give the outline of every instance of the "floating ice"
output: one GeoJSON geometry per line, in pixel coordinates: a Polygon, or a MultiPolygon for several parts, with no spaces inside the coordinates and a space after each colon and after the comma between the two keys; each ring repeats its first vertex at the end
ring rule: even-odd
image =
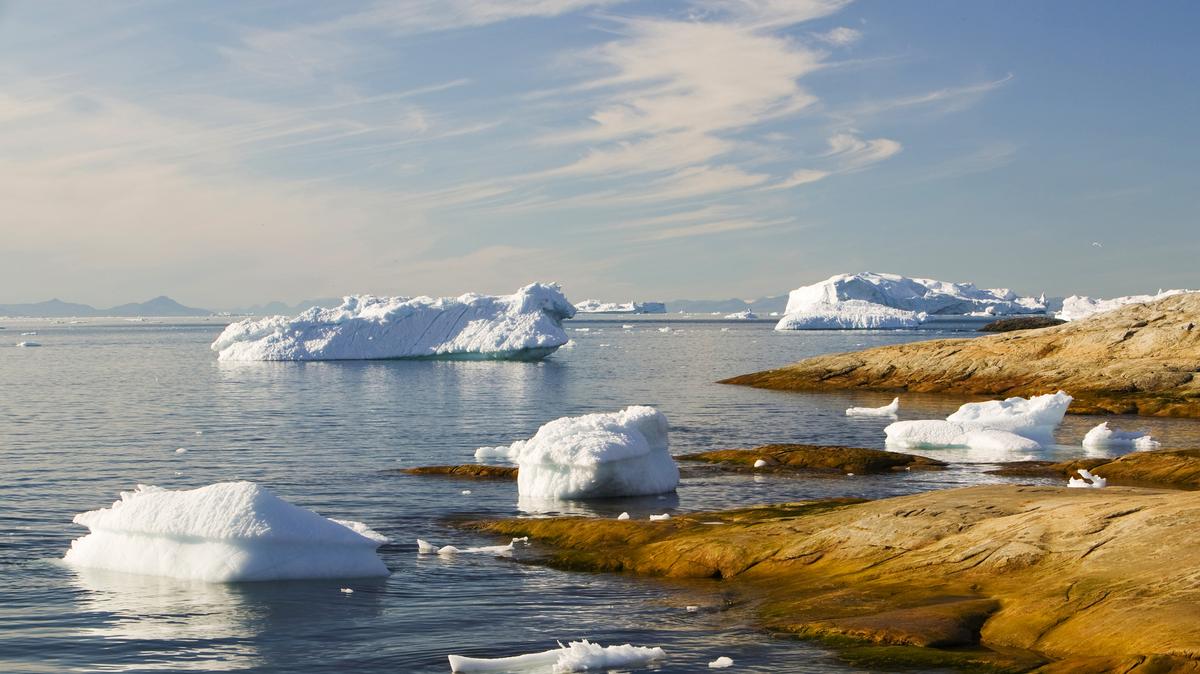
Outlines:
{"type": "Polygon", "coordinates": [[[725,319],[730,320],[757,320],[759,316],[748,310],[732,313],[724,316],[725,319]]]}
{"type": "Polygon", "coordinates": [[[456,298],[347,296],[340,307],[329,309],[314,307],[294,318],[279,316],[258,320],[250,319],[230,324],[211,346],[221,360],[302,360],[385,359],[434,357],[539,360],[569,342],[561,321],[574,315],[575,310],[555,284],[531,284],[506,297],[469,294],[456,298]]]}
{"type": "Polygon", "coordinates": [[[766,466],[769,464],[763,459],[757,459],[752,466],[755,468],[761,468],[766,466]]]}
{"type": "Polygon", "coordinates": [[[462,490],[461,493],[463,495],[471,495],[473,491],[469,490],[462,490]]]}
{"type": "Polygon", "coordinates": [[[580,313],[621,314],[657,314],[666,313],[666,305],[661,302],[632,302],[620,303],[604,302],[593,299],[588,299],[575,304],[576,310],[580,313]]]}
{"type": "Polygon", "coordinates": [[[185,448],[181,447],[175,450],[175,453],[180,454],[186,453],[189,451],[185,448]]]}
{"type": "Polygon", "coordinates": [[[585,640],[568,642],[565,646],[560,643],[558,649],[510,657],[490,659],[448,655],[451,671],[460,673],[491,672],[508,672],[550,668],[552,674],[566,674],[572,672],[638,667],[666,658],[666,652],[660,647],[640,647],[627,644],[605,647],[585,640]]]}
{"type": "Polygon", "coordinates": [[[1015,397],[1004,400],[965,404],[944,420],[899,421],[885,427],[886,445],[891,448],[913,449],[959,447],[1000,452],[1038,450],[1043,442],[1052,442],[1054,429],[1060,424],[1072,397],[1061,391],[1028,399],[1015,397]]]}
{"type": "Polygon", "coordinates": [[[669,520],[671,517],[669,513],[664,513],[662,514],[653,514],[649,515],[649,521],[656,521],[669,520]]]}
{"type": "Polygon", "coordinates": [[[620,520],[629,520],[630,516],[628,512],[623,512],[615,519],[620,520]]]}
{"type": "Polygon", "coordinates": [[[1082,447],[1093,448],[1108,448],[1131,447],[1140,451],[1151,450],[1160,447],[1161,443],[1153,439],[1148,433],[1140,432],[1128,432],[1108,428],[1108,422],[1104,422],[1089,430],[1082,442],[1082,447]]]}
{"type": "Polygon", "coordinates": [[[351,594],[355,591],[351,588],[340,588],[340,592],[344,594],[351,594]]]}
{"type": "Polygon", "coordinates": [[[438,546],[429,543],[422,539],[417,539],[418,553],[421,554],[436,554],[438,550],[438,546]]]}
{"type": "Polygon", "coordinates": [[[668,450],[668,426],[666,417],[651,407],[632,406],[622,411],[561,418],[543,425],[531,439],[515,442],[508,448],[481,448],[475,452],[477,457],[504,457],[518,463],[518,492],[523,498],[565,499],[649,495],[673,491],[679,482],[679,471],[668,450]]]}
{"type": "Polygon", "coordinates": [[[23,336],[34,336],[38,335],[38,331],[28,331],[26,332],[21,332],[20,335],[23,336]]]}
{"type": "Polygon", "coordinates": [[[715,669],[732,667],[733,663],[733,660],[726,656],[721,656],[716,659],[708,663],[708,667],[715,669]]]}
{"type": "Polygon", "coordinates": [[[40,343],[32,341],[24,341],[16,343],[16,347],[20,347],[24,348],[29,347],[40,347],[41,345],[40,343]]]}
{"type": "Polygon", "coordinates": [[[876,408],[856,407],[848,408],[845,412],[846,416],[879,417],[893,417],[897,415],[899,404],[899,398],[897,397],[888,405],[876,408]]]}
{"type": "Polygon", "coordinates": [[[518,545],[527,546],[529,542],[528,537],[512,538],[508,545],[482,546],[461,548],[451,545],[447,545],[439,547],[421,539],[417,539],[418,554],[435,554],[445,557],[449,557],[460,554],[488,554],[498,556],[511,556],[518,545]]]}
{"type": "Polygon", "coordinates": [[[251,482],[223,482],[196,489],[174,491],[140,484],[135,491],[123,492],[112,507],[78,514],[73,521],[88,528],[90,533],[73,541],[63,560],[71,566],[212,582],[386,576],[389,572],[375,552],[387,539],[360,523],[332,520],[282,500],[263,487],[251,482]]]}
{"type": "Polygon", "coordinates": [[[1078,479],[1073,477],[1069,478],[1068,485],[1069,488],[1104,488],[1107,483],[1106,479],[1092,474],[1087,470],[1082,468],[1077,471],[1083,479],[1078,479]]]}
{"type": "Polygon", "coordinates": [[[696,605],[688,605],[684,607],[687,612],[695,612],[699,611],[700,606],[696,605]]]}
{"type": "Polygon", "coordinates": [[[669,326],[666,326],[658,328],[658,332],[664,333],[668,333],[671,332],[671,328],[669,326]]]}
{"type": "Polygon", "coordinates": [[[926,314],[894,308],[859,300],[847,300],[836,304],[816,304],[785,313],[776,324],[775,330],[829,330],[852,329],[901,329],[918,327],[925,320],[926,314]]]}
{"type": "Polygon", "coordinates": [[[1076,295],[1065,298],[1061,310],[1055,314],[1056,318],[1068,321],[1078,320],[1089,317],[1095,314],[1113,310],[1131,304],[1142,304],[1181,294],[1200,291],[1180,289],[1161,290],[1155,295],[1137,295],[1125,296],[1108,299],[1094,299],[1089,297],[1076,295]]]}

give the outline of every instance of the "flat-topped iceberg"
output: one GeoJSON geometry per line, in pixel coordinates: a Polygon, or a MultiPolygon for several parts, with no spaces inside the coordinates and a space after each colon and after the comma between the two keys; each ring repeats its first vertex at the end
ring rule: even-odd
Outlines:
{"type": "Polygon", "coordinates": [[[505,457],[518,464],[518,490],[521,498],[576,499],[660,494],[673,491],[679,483],[679,470],[668,450],[668,424],[664,415],[648,406],[632,406],[619,412],[591,414],[577,417],[564,417],[543,425],[531,439],[515,442],[506,448],[481,448],[475,452],[477,458],[505,457]]]}
{"type": "Polygon", "coordinates": [[[746,311],[737,312],[725,315],[723,319],[730,320],[757,320],[758,316],[750,310],[744,310],[746,311]]]}
{"type": "Polygon", "coordinates": [[[575,309],[556,284],[531,284],[508,296],[464,295],[456,298],[348,296],[338,308],[315,307],[293,318],[279,316],[257,320],[249,319],[228,325],[212,345],[221,360],[283,361],[387,359],[435,357],[528,360],[542,359],[569,341],[561,322],[575,315],[575,309]]]}
{"type": "Polygon", "coordinates": [[[1028,398],[1013,397],[1002,401],[990,401],[965,404],[944,420],[899,421],[885,427],[886,444],[889,448],[914,449],[961,447],[991,451],[1019,451],[1040,449],[1043,443],[1053,442],[1053,433],[1062,420],[1072,398],[1064,392],[1060,392],[1028,398]]]}
{"type": "Polygon", "coordinates": [[[613,314],[655,314],[666,313],[666,305],[661,302],[628,302],[624,303],[604,302],[593,299],[587,299],[574,305],[576,310],[580,313],[613,314]]]}
{"type": "Polygon", "coordinates": [[[823,281],[791,291],[784,314],[776,328],[781,330],[820,329],[872,329],[917,327],[929,315],[996,315],[1044,313],[1047,309],[1044,298],[1021,297],[1009,289],[980,289],[969,283],[956,283],[870,272],[836,275],[823,281]]]}
{"type": "Polygon", "coordinates": [[[1055,314],[1056,318],[1068,321],[1082,320],[1095,314],[1113,310],[1131,304],[1143,304],[1181,294],[1199,291],[1181,289],[1161,290],[1155,295],[1135,295],[1118,297],[1107,299],[1101,299],[1075,295],[1063,299],[1062,309],[1055,314]]]}
{"type": "Polygon", "coordinates": [[[63,560],[69,566],[211,582],[259,581],[288,579],[376,577],[390,574],[375,550],[388,539],[359,523],[329,519],[285,501],[253,482],[223,482],[196,489],[174,491],[140,484],[135,491],[123,492],[111,507],[77,514],[72,521],[88,528],[90,533],[73,541],[63,560]]]}

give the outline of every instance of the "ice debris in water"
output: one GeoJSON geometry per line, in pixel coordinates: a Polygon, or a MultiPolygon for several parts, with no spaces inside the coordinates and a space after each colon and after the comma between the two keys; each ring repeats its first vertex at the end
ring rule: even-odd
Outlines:
{"type": "Polygon", "coordinates": [[[1081,468],[1077,470],[1082,479],[1078,479],[1073,477],[1069,478],[1068,485],[1069,488],[1104,488],[1107,483],[1107,479],[1094,475],[1086,469],[1081,468]]]}
{"type": "Polygon", "coordinates": [[[763,459],[757,459],[752,466],[755,468],[761,468],[766,466],[769,464],[763,459]]]}
{"type": "Polygon", "coordinates": [[[915,449],[926,448],[965,447],[979,450],[1002,451],[1024,451],[1040,449],[1043,442],[1052,442],[1054,429],[1060,424],[1072,397],[1060,391],[1054,394],[1036,396],[1029,399],[1014,397],[1004,400],[965,404],[944,420],[922,420],[894,422],[885,428],[886,444],[889,448],[915,449]]]}
{"type": "Polygon", "coordinates": [[[351,588],[340,588],[340,592],[344,594],[351,594],[355,591],[351,588]]]}
{"type": "Polygon", "coordinates": [[[41,345],[40,343],[32,341],[23,341],[16,344],[17,347],[25,348],[32,347],[40,347],[41,345]]]}
{"type": "Polygon", "coordinates": [[[175,491],[140,484],[135,491],[121,492],[120,499],[108,508],[77,514],[73,521],[88,528],[90,533],[73,541],[63,560],[69,566],[213,582],[256,581],[291,579],[387,576],[389,572],[375,550],[388,539],[360,523],[334,520],[287,502],[253,482],[223,482],[196,489],[175,491]]]}
{"type": "Polygon", "coordinates": [[[669,513],[665,513],[661,514],[653,514],[649,515],[649,520],[654,521],[669,520],[671,517],[669,513]]]}
{"type": "Polygon", "coordinates": [[[518,464],[518,491],[522,498],[565,499],[650,495],[674,491],[679,481],[679,470],[668,450],[668,424],[665,416],[650,406],[632,406],[622,411],[561,418],[543,425],[531,439],[515,442],[507,448],[479,448],[475,454],[477,459],[503,457],[518,464]]]}
{"type": "Polygon", "coordinates": [[[175,450],[175,453],[180,454],[187,453],[188,451],[186,448],[180,447],[175,450]]]}
{"type": "Polygon", "coordinates": [[[875,408],[861,407],[850,407],[845,412],[846,416],[877,417],[894,417],[897,415],[899,406],[899,398],[895,397],[892,402],[885,406],[875,408]]]}
{"type": "Polygon", "coordinates": [[[733,666],[733,660],[726,656],[721,656],[716,659],[708,663],[708,667],[714,669],[727,668],[733,666]]]}
{"type": "Polygon", "coordinates": [[[628,512],[623,512],[615,519],[620,520],[629,520],[630,516],[628,512]]]}
{"type": "Polygon", "coordinates": [[[661,648],[626,645],[603,646],[586,640],[572,641],[565,645],[559,644],[559,648],[542,652],[502,658],[475,658],[456,655],[448,655],[451,671],[463,674],[481,672],[508,672],[532,670],[549,671],[555,674],[623,668],[640,667],[665,658],[667,653],[661,648]]]}
{"type": "Polygon", "coordinates": [[[700,606],[696,605],[687,605],[684,609],[688,612],[695,612],[699,611],[700,606]]]}
{"type": "Polygon", "coordinates": [[[447,545],[439,547],[421,539],[417,539],[418,554],[436,554],[445,558],[459,554],[488,554],[496,556],[511,556],[519,543],[523,547],[529,544],[528,537],[512,538],[508,545],[481,546],[461,548],[451,545],[447,545]]]}
{"type": "Polygon", "coordinates": [[[472,494],[472,491],[470,490],[462,490],[461,493],[463,495],[468,495],[472,494]]]}
{"type": "Polygon", "coordinates": [[[530,284],[507,296],[464,295],[457,298],[347,296],[338,308],[313,308],[293,318],[278,316],[256,320],[248,319],[228,325],[212,345],[221,360],[288,361],[446,357],[533,360],[541,359],[569,341],[561,323],[576,312],[556,284],[530,284]]]}
{"type": "Polygon", "coordinates": [[[1160,447],[1161,443],[1153,439],[1148,433],[1140,432],[1128,432],[1108,428],[1108,422],[1103,422],[1087,432],[1082,442],[1082,447],[1093,448],[1110,448],[1131,447],[1140,451],[1151,450],[1160,447]]]}

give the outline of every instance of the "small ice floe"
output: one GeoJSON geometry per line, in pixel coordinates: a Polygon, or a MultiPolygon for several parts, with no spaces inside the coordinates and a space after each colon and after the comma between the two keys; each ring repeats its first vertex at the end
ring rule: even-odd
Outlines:
{"type": "Polygon", "coordinates": [[[663,513],[661,514],[653,514],[649,515],[649,521],[656,521],[669,520],[671,517],[669,513],[663,513]]]}
{"type": "Polygon", "coordinates": [[[733,660],[726,656],[721,656],[716,659],[708,663],[708,667],[714,669],[718,669],[731,667],[733,664],[733,660]]]}
{"type": "Polygon", "coordinates": [[[16,347],[26,348],[29,347],[40,347],[41,345],[40,343],[32,341],[22,341],[17,343],[16,342],[16,347]]]}
{"type": "Polygon", "coordinates": [[[722,332],[726,332],[730,331],[730,328],[728,327],[724,327],[720,328],[721,333],[722,332]]]}
{"type": "Polygon", "coordinates": [[[421,539],[417,539],[418,554],[436,554],[442,557],[452,557],[459,554],[482,554],[509,557],[520,543],[522,547],[529,545],[528,537],[512,538],[508,545],[482,546],[461,548],[451,545],[447,545],[439,547],[421,539]]]}
{"type": "Polygon", "coordinates": [[[201,430],[197,430],[193,433],[196,435],[203,435],[205,431],[201,430]]]}
{"type": "Polygon", "coordinates": [[[462,490],[461,493],[463,495],[470,495],[472,494],[472,490],[462,490]]]}
{"type": "Polygon", "coordinates": [[[1070,488],[1104,488],[1107,483],[1106,479],[1092,474],[1086,469],[1080,469],[1076,470],[1083,479],[1079,479],[1072,477],[1070,478],[1067,486],[1070,488]]]}
{"type": "Polygon", "coordinates": [[[187,453],[188,451],[186,448],[180,447],[175,450],[175,453],[180,454],[187,453]]]}
{"type": "Polygon", "coordinates": [[[620,520],[629,520],[630,516],[628,512],[623,512],[615,519],[620,520]]]}
{"type": "Polygon", "coordinates": [[[1061,391],[1054,393],[1028,398],[1014,397],[1004,400],[965,404],[944,420],[918,420],[894,422],[885,428],[886,444],[889,448],[910,449],[960,447],[986,451],[1012,452],[1042,449],[1042,442],[1053,442],[1053,432],[1061,422],[1073,397],[1061,391]]]}
{"type": "Polygon", "coordinates": [[[700,608],[698,605],[687,605],[684,609],[688,612],[698,612],[700,608]]]}
{"type": "Polygon", "coordinates": [[[35,336],[39,333],[36,331],[28,331],[26,332],[21,332],[20,335],[23,336],[35,336]]]}
{"type": "Polygon", "coordinates": [[[253,482],[225,482],[190,490],[170,490],[140,484],[136,490],[124,492],[111,507],[78,514],[72,521],[89,529],[90,533],[73,541],[63,560],[68,566],[209,582],[226,582],[388,576],[388,571],[375,549],[389,540],[361,523],[330,519],[287,502],[253,482]]]}
{"type": "Polygon", "coordinates": [[[875,408],[861,407],[854,407],[848,408],[845,412],[846,416],[873,417],[893,417],[897,416],[899,404],[899,398],[895,397],[892,402],[885,406],[875,408]]]}
{"type": "Polygon", "coordinates": [[[633,329],[635,326],[631,324],[623,324],[621,327],[626,330],[633,329]]]}
{"type": "Polygon", "coordinates": [[[763,459],[757,459],[752,466],[755,468],[760,468],[764,467],[768,465],[767,461],[763,459]]]}
{"type": "Polygon", "coordinates": [[[584,327],[580,327],[578,328],[574,328],[573,331],[575,332],[584,333],[589,332],[592,330],[590,328],[584,327]]]}
{"type": "Polygon", "coordinates": [[[847,476],[855,476],[855,473],[851,472],[847,472],[846,475],[847,476]]]}
{"type": "Polygon", "coordinates": [[[664,333],[668,333],[671,332],[671,328],[669,326],[666,326],[658,328],[658,332],[664,333]]]}
{"type": "Polygon", "coordinates": [[[351,594],[355,591],[351,588],[345,587],[344,588],[340,588],[340,592],[344,594],[351,594]]]}
{"type": "Polygon", "coordinates": [[[662,648],[625,645],[604,646],[584,640],[570,642],[565,645],[559,644],[559,648],[542,652],[502,658],[477,658],[455,655],[448,655],[451,671],[463,674],[481,672],[508,672],[530,670],[548,670],[556,674],[564,674],[575,672],[640,667],[665,658],[666,654],[662,648]]]}
{"type": "Polygon", "coordinates": [[[1153,439],[1147,432],[1129,432],[1108,428],[1108,422],[1104,422],[1089,430],[1082,442],[1082,446],[1088,448],[1110,448],[1131,447],[1139,451],[1151,450],[1160,447],[1161,443],[1153,439]]]}

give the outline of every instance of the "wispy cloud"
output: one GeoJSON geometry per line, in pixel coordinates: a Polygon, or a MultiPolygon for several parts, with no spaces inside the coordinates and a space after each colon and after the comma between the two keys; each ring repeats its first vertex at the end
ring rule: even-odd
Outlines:
{"type": "Polygon", "coordinates": [[[843,27],[837,27],[823,33],[817,33],[813,36],[823,42],[838,47],[842,47],[847,46],[859,41],[862,37],[861,31],[852,28],[841,26],[843,27]]]}

